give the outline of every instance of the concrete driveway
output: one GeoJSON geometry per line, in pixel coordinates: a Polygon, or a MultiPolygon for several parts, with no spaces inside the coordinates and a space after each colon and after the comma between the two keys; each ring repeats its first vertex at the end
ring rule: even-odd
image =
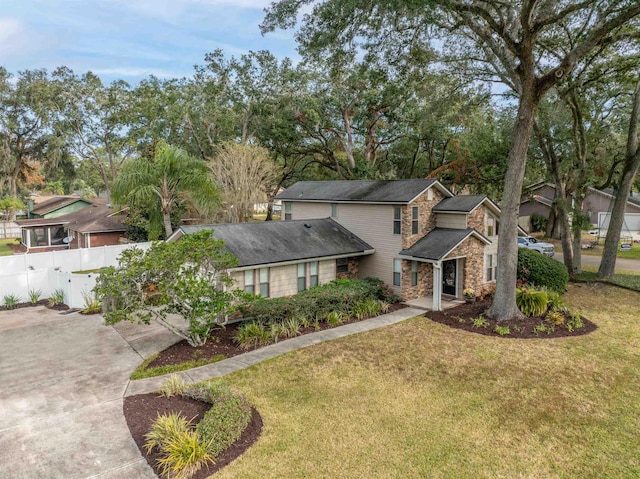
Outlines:
{"type": "Polygon", "coordinates": [[[123,478],[132,479],[156,477],[139,452],[129,433],[122,410],[124,392],[128,383],[128,376],[144,357],[175,342],[178,338],[161,327],[120,324],[117,328],[104,326],[102,316],[84,316],[77,313],[64,314],[39,307],[0,312],[0,478],[65,478],[123,478]]]}

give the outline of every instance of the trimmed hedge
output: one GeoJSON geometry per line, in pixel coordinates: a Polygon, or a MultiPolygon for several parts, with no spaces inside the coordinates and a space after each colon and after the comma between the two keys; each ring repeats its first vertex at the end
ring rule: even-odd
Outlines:
{"type": "Polygon", "coordinates": [[[325,284],[314,287],[290,297],[282,298],[270,298],[251,297],[239,306],[239,310],[244,318],[266,323],[276,321],[285,321],[289,319],[296,319],[307,318],[311,320],[326,318],[329,313],[335,312],[350,313],[356,303],[360,303],[373,299],[391,303],[399,302],[401,298],[394,293],[380,280],[375,277],[355,280],[347,279],[338,279],[325,284]]]}
{"type": "Polygon", "coordinates": [[[544,287],[561,293],[565,291],[569,280],[569,275],[566,266],[561,262],[548,257],[536,251],[523,248],[518,248],[517,277],[520,282],[539,287],[544,287]]]}

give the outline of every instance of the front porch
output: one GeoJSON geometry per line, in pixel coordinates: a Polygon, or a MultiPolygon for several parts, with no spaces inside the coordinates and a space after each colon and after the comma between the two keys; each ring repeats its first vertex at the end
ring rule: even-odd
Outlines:
{"type": "MultiPolygon", "coordinates": [[[[433,311],[433,298],[430,296],[422,297],[410,300],[404,301],[404,303],[411,307],[428,311],[433,311]]],[[[465,304],[465,301],[460,299],[454,298],[448,298],[444,296],[441,299],[441,310],[450,309],[461,304],[465,304]]]]}

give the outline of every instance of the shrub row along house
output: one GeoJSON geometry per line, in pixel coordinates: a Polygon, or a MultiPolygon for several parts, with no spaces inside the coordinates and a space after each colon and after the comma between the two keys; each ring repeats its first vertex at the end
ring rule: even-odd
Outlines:
{"type": "Polygon", "coordinates": [[[171,241],[204,228],[214,230],[214,238],[225,240],[225,247],[238,258],[238,266],[230,273],[239,288],[267,297],[288,296],[312,286],[338,278],[379,277],[406,300],[427,297],[432,297],[433,310],[442,310],[442,299],[462,298],[464,289],[470,288],[477,292],[494,283],[497,263],[497,235],[500,210],[496,204],[484,195],[455,195],[435,179],[412,179],[406,180],[306,181],[295,184],[278,195],[283,204],[282,221],[225,225],[182,226],[170,237],[171,241]]]}

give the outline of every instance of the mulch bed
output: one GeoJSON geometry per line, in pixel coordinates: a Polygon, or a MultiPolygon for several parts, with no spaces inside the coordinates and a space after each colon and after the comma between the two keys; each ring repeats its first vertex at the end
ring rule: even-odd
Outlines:
{"type": "MultiPolygon", "coordinates": [[[[212,337],[208,339],[204,346],[194,347],[183,340],[160,352],[158,356],[146,367],[151,368],[161,366],[179,364],[189,361],[198,359],[211,358],[217,355],[223,355],[228,358],[243,354],[255,348],[245,349],[239,347],[233,338],[237,335],[237,330],[241,323],[235,323],[222,328],[215,330],[212,337]]],[[[388,312],[396,311],[408,306],[398,303],[390,305],[388,312]]],[[[312,326],[301,330],[301,335],[316,332],[316,328],[312,326]]],[[[330,329],[332,327],[325,323],[320,323],[320,330],[330,329]]],[[[352,318],[342,323],[342,325],[357,322],[357,319],[352,318]]]]}
{"type": "Polygon", "coordinates": [[[555,331],[551,332],[534,333],[534,328],[542,323],[546,324],[543,316],[531,317],[510,321],[504,321],[498,322],[487,317],[486,312],[492,304],[492,298],[487,298],[471,303],[465,303],[444,311],[425,313],[425,317],[439,323],[444,324],[450,327],[488,336],[525,339],[548,339],[553,338],[584,335],[593,332],[597,327],[594,323],[583,317],[584,326],[571,332],[560,326],[555,326],[555,331]],[[488,323],[488,327],[478,327],[473,325],[471,320],[480,316],[484,316],[488,323]],[[497,326],[509,326],[510,333],[502,336],[493,330],[497,326]]]}
{"type": "MultiPolygon", "coordinates": [[[[154,393],[125,397],[123,408],[124,414],[131,434],[141,453],[152,468],[160,476],[156,463],[159,456],[155,450],[148,454],[144,446],[145,440],[144,436],[151,430],[153,422],[159,414],[167,414],[171,412],[177,412],[188,419],[194,418],[192,422],[194,426],[203,418],[205,413],[211,406],[203,402],[180,396],[162,397],[154,393]]],[[[193,479],[204,479],[233,461],[246,451],[259,438],[263,425],[262,420],[256,409],[252,408],[252,414],[249,424],[238,440],[216,458],[215,464],[202,469],[192,476],[193,479]]]]}
{"type": "Polygon", "coordinates": [[[17,304],[13,307],[9,308],[5,306],[0,306],[0,311],[4,311],[23,308],[40,306],[44,306],[50,309],[60,311],[64,311],[69,309],[69,305],[61,304],[53,306],[49,306],[48,299],[41,299],[35,303],[29,302],[22,302],[17,304]]]}

